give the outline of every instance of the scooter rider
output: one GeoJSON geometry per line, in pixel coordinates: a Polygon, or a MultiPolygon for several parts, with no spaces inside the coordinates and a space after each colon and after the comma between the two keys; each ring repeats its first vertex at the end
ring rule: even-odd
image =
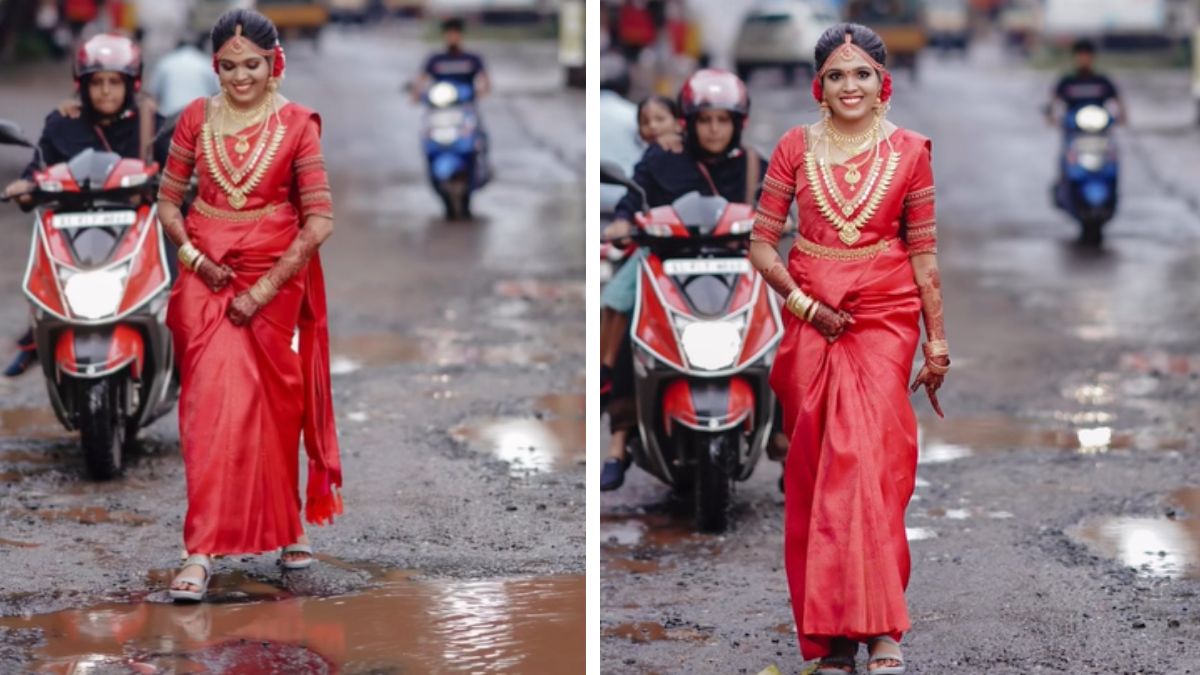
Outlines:
{"type": "MultiPolygon", "coordinates": [[[[75,64],[75,82],[81,98],[79,115],[73,117],[56,110],[47,116],[34,158],[22,173],[22,178],[5,187],[3,194],[23,206],[32,205],[33,173],[42,167],[64,162],[87,149],[113,152],[128,158],[140,158],[142,147],[162,125],[164,119],[153,110],[153,103],[139,104],[137,95],[142,80],[142,62],[139,48],[129,38],[115,34],[101,34],[90,39],[78,48],[75,64]],[[143,129],[142,122],[143,115],[153,115],[153,125],[143,129]]],[[[21,375],[37,358],[31,331],[18,340],[19,352],[4,372],[9,378],[21,375]]],[[[171,139],[165,134],[153,147],[153,160],[164,163],[171,139]]]]}
{"type": "Polygon", "coordinates": [[[485,96],[490,90],[490,82],[482,57],[462,49],[464,25],[463,19],[449,18],[442,22],[442,29],[445,51],[433,54],[428,57],[419,76],[411,85],[410,93],[414,101],[419,101],[425,90],[432,82],[446,80],[470,85],[474,88],[476,99],[485,96]]]}
{"type": "Polygon", "coordinates": [[[1090,40],[1085,38],[1075,42],[1072,49],[1076,69],[1073,73],[1063,76],[1055,86],[1051,101],[1046,108],[1047,119],[1051,124],[1056,121],[1057,108],[1060,104],[1067,110],[1087,105],[1096,105],[1107,108],[1109,103],[1113,103],[1117,110],[1116,120],[1124,125],[1128,123],[1126,108],[1115,85],[1111,79],[1095,70],[1096,44],[1090,40]]]}
{"type": "MultiPolygon", "coordinates": [[[[755,150],[742,146],[741,135],[749,117],[750,101],[745,84],[733,74],[722,70],[706,69],[694,73],[685,83],[679,95],[679,109],[686,125],[681,148],[651,146],[635,168],[633,180],[646,191],[649,207],[668,205],[689,192],[721,196],[733,202],[753,203],[767,164],[755,150]]],[[[630,461],[625,445],[629,433],[636,426],[635,407],[631,390],[629,364],[619,362],[604,375],[612,377],[612,399],[607,406],[612,434],[609,455],[602,468],[601,490],[614,490],[621,486],[630,461]]],[[[614,276],[602,293],[602,309],[626,316],[621,329],[601,338],[601,353],[620,348],[611,341],[628,339],[628,316],[634,308],[637,274],[645,251],[638,251],[614,276]]],[[[641,197],[631,191],[615,207],[615,219],[602,233],[607,240],[618,240],[633,234],[633,215],[642,208],[641,197]]]]}

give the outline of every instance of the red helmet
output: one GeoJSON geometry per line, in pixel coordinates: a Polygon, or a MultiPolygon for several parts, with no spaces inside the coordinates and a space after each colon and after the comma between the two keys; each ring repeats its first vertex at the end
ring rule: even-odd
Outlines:
{"type": "Polygon", "coordinates": [[[742,80],[732,73],[717,69],[702,69],[690,76],[681,89],[679,96],[679,105],[681,113],[685,118],[689,118],[706,109],[726,110],[741,116],[743,120],[749,116],[750,102],[746,86],[742,80]]]}
{"type": "Polygon", "coordinates": [[[129,77],[134,81],[135,88],[140,85],[143,65],[140,50],[132,40],[119,34],[108,33],[94,36],[81,45],[77,52],[75,64],[75,78],[77,82],[84,76],[104,71],[114,71],[129,77]]]}

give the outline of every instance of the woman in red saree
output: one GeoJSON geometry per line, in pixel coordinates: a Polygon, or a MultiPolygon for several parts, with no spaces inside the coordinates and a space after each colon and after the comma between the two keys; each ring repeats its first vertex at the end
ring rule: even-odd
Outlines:
{"type": "Polygon", "coordinates": [[[319,142],[320,119],[312,110],[286,100],[276,92],[285,64],[276,29],[265,17],[252,11],[236,10],[224,14],[213,29],[214,64],[222,84],[222,95],[194,101],[180,115],[160,188],[159,213],[165,230],[180,249],[181,275],[172,290],[168,312],[181,378],[179,409],[181,447],[187,473],[188,507],[183,536],[189,557],[169,593],[177,600],[202,600],[211,576],[210,556],[283,550],[280,562],[287,568],[306,567],[314,559],[300,520],[299,449],[302,434],[309,461],[305,516],[309,523],[329,523],[341,510],[341,472],[330,392],[329,351],[323,276],[317,249],[332,231],[332,202],[319,142]],[[192,173],[198,176],[198,192],[185,221],[179,208],[192,173]]]}
{"type": "Polygon", "coordinates": [[[802,656],[819,660],[820,675],[852,674],[860,641],[868,644],[870,672],[880,675],[905,672],[898,641],[911,626],[904,595],[911,567],[903,517],[914,488],[917,459],[917,427],[907,384],[924,317],[926,361],[910,390],[923,386],[940,416],[936,393],[949,367],[937,263],[931,144],[927,138],[889,123],[885,116],[892,80],[883,66],[887,52],[877,34],[862,26],[844,23],[827,31],[818,43],[814,92],[825,118],[815,125],[795,128],[783,135],[771,158],[752,238],[751,259],[771,286],[786,299],[785,333],[770,377],[781,403],[790,444],[785,471],[785,563],[802,656]],[[776,249],[793,201],[799,214],[799,230],[785,267],[776,249]]]}

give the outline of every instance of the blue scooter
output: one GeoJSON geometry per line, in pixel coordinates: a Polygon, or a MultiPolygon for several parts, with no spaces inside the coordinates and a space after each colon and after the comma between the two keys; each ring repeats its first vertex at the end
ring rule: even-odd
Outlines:
{"type": "Polygon", "coordinates": [[[470,202],[473,192],[484,186],[491,179],[487,136],[482,128],[475,104],[475,89],[469,84],[443,80],[434,83],[424,94],[426,109],[423,122],[423,142],[431,184],[444,203],[448,221],[471,218],[470,202]]]}
{"type": "Polygon", "coordinates": [[[1100,105],[1086,105],[1068,110],[1062,121],[1063,131],[1063,144],[1060,162],[1060,181],[1055,192],[1056,205],[1077,220],[1081,227],[1081,241],[1097,246],[1102,240],[1102,228],[1116,214],[1119,165],[1117,146],[1111,132],[1114,122],[1112,114],[1100,105]]]}

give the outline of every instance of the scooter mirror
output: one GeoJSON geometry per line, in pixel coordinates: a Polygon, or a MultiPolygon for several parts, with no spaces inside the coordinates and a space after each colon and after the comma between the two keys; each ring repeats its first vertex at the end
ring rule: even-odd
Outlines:
{"type": "Polygon", "coordinates": [[[601,182],[607,184],[626,185],[629,180],[622,168],[614,162],[606,160],[601,162],[601,182]]]}
{"type": "Polygon", "coordinates": [[[0,144],[18,145],[28,147],[33,147],[33,144],[25,138],[19,126],[15,123],[9,120],[0,119],[0,144]]]}

